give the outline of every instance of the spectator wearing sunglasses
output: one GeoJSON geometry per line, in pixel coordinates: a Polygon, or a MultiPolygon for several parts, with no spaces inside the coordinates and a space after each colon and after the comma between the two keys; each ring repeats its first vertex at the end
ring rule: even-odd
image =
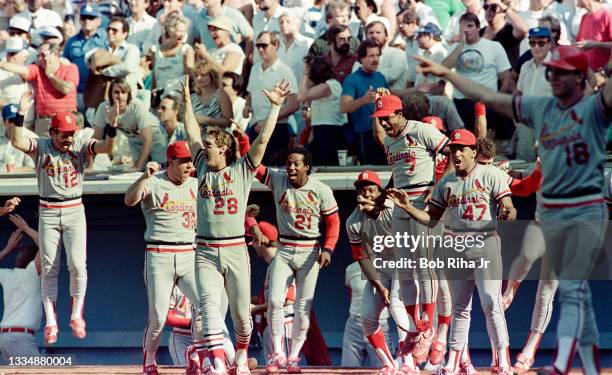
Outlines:
{"type": "Polygon", "coordinates": [[[79,20],[80,24],[80,32],[69,39],[65,45],[63,56],[78,67],[79,75],[79,83],[77,89],[77,93],[78,107],[79,111],[84,112],[85,108],[83,97],[87,80],[90,74],[90,70],[86,62],[86,56],[98,49],[108,49],[108,44],[107,35],[100,26],[101,22],[101,15],[97,8],[91,5],[86,5],[81,8],[79,20]]]}
{"type": "Polygon", "coordinates": [[[529,28],[523,19],[516,13],[512,7],[500,0],[486,0],[483,7],[485,11],[485,17],[488,24],[482,32],[482,37],[488,39],[499,42],[505,49],[511,64],[515,64],[519,56],[519,47],[521,40],[527,36],[529,28]]]}

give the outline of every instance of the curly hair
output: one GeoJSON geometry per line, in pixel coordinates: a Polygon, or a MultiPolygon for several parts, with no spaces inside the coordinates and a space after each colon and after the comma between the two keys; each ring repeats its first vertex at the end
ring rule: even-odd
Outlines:
{"type": "Polygon", "coordinates": [[[226,146],[227,148],[225,153],[226,163],[228,165],[235,163],[237,159],[237,145],[234,137],[222,128],[217,126],[212,125],[208,125],[204,130],[205,134],[213,139],[217,147],[221,147],[226,146]]]}
{"type": "Polygon", "coordinates": [[[486,159],[494,159],[496,156],[496,145],[494,141],[488,138],[477,138],[477,154],[486,159]]]}
{"type": "Polygon", "coordinates": [[[171,32],[175,30],[178,24],[183,23],[188,29],[190,25],[190,20],[185,16],[175,12],[172,12],[168,17],[162,25],[163,32],[168,38],[171,32]]]}
{"type": "Polygon", "coordinates": [[[402,113],[403,117],[409,120],[421,121],[425,117],[430,116],[430,106],[429,101],[426,95],[420,92],[412,91],[407,95],[402,98],[402,104],[403,108],[402,113]]]}

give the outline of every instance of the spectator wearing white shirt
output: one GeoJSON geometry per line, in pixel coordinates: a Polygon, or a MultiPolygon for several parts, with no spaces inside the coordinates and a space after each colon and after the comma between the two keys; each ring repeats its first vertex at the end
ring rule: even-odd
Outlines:
{"type": "Polygon", "coordinates": [[[377,13],[378,9],[376,2],[373,0],[356,0],[353,8],[356,15],[360,22],[359,29],[355,33],[356,38],[361,42],[367,38],[366,31],[366,26],[374,20],[378,19],[377,13]]]}
{"type": "MultiPolygon", "coordinates": [[[[430,60],[440,63],[447,57],[448,51],[442,42],[441,37],[442,33],[438,26],[432,23],[428,23],[417,31],[417,41],[420,48],[419,55],[423,56],[430,60]]],[[[450,98],[452,97],[452,85],[437,77],[431,76],[425,76],[418,71],[414,85],[419,91],[432,95],[445,95],[450,98]]]]}
{"type": "MultiPolygon", "coordinates": [[[[298,87],[297,80],[291,68],[278,58],[278,49],[280,45],[280,36],[278,32],[272,32],[264,31],[259,34],[255,45],[262,61],[254,65],[251,70],[247,87],[248,94],[247,103],[243,112],[244,118],[252,113],[251,126],[246,130],[251,140],[259,133],[262,123],[267,116],[270,108],[270,103],[261,90],[270,90],[276,82],[286,79],[290,84],[291,91],[295,92],[298,87]]],[[[270,152],[265,154],[263,163],[270,165],[280,165],[285,163],[280,153],[288,149],[291,137],[296,134],[290,134],[289,123],[289,117],[299,109],[299,104],[296,93],[290,93],[279,113],[276,127],[268,145],[270,152]]]]}
{"type": "Polygon", "coordinates": [[[446,29],[444,33],[444,38],[448,44],[453,44],[462,41],[460,23],[460,19],[464,14],[469,13],[475,14],[479,20],[479,25],[485,26],[487,23],[485,17],[485,11],[482,6],[483,2],[480,0],[461,0],[466,8],[465,11],[456,12],[450,19],[446,29]]]}
{"type": "Polygon", "coordinates": [[[279,17],[280,27],[280,32],[282,37],[281,41],[281,45],[278,52],[278,57],[291,68],[296,78],[304,76],[304,58],[308,53],[310,47],[314,40],[300,34],[300,28],[301,20],[296,14],[291,11],[287,11],[279,17]]]}
{"type": "Polygon", "coordinates": [[[146,11],[149,5],[149,0],[129,0],[129,7],[131,14],[127,19],[129,27],[128,42],[137,46],[142,54],[148,51],[147,46],[155,45],[157,41],[153,40],[152,30],[157,22],[156,18],[149,15],[146,11]]]}
{"type": "Polygon", "coordinates": [[[340,83],[335,77],[331,65],[325,57],[316,57],[310,62],[309,67],[300,84],[298,98],[299,102],[310,102],[311,125],[313,130],[313,141],[311,145],[314,165],[339,165],[337,150],[346,149],[346,143],[342,125],[348,122],[346,114],[339,111],[342,88],[340,83]]]}
{"type": "Polygon", "coordinates": [[[414,10],[409,10],[403,14],[401,23],[399,25],[399,31],[404,44],[405,59],[407,63],[406,82],[407,87],[412,87],[416,79],[416,60],[411,57],[419,53],[419,45],[416,36],[420,23],[420,19],[414,10]]]}
{"type": "Polygon", "coordinates": [[[103,69],[100,73],[105,76],[113,78],[124,77],[132,88],[132,92],[135,97],[138,90],[138,85],[142,86],[142,80],[137,73],[140,59],[140,52],[137,46],[126,41],[128,36],[129,26],[126,19],[121,17],[113,17],[110,21],[106,29],[108,37],[108,51],[120,59],[121,63],[112,65],[103,69]]]}
{"type": "MultiPolygon", "coordinates": [[[[368,24],[366,28],[367,38],[376,41],[382,48],[378,70],[385,78],[390,89],[405,89],[407,84],[408,60],[404,51],[398,48],[392,47],[388,45],[389,39],[389,23],[384,17],[379,17],[368,24]]],[[[354,71],[358,68],[359,64],[355,64],[354,71]]]]}
{"type": "MultiPolygon", "coordinates": [[[[32,91],[31,85],[24,80],[20,75],[4,70],[0,70],[0,106],[10,103],[18,103],[23,93],[27,91],[32,91]]],[[[23,39],[13,36],[8,39],[5,45],[5,56],[2,60],[15,64],[25,66],[29,58],[29,50],[23,39]]],[[[32,106],[25,115],[24,123],[27,127],[32,124],[34,120],[34,109],[32,106]]]]}
{"type": "Polygon", "coordinates": [[[245,61],[245,55],[241,47],[232,41],[231,37],[232,29],[232,20],[225,16],[219,15],[208,23],[208,28],[216,48],[210,51],[210,54],[214,61],[218,63],[223,68],[224,72],[233,72],[238,74],[242,74],[244,59],[245,61]]]}
{"type": "Polygon", "coordinates": [[[57,12],[42,7],[44,1],[40,0],[28,0],[28,9],[15,16],[21,16],[27,18],[31,23],[31,27],[36,30],[45,26],[59,27],[63,27],[63,23],[60,16],[57,12]]]}
{"type": "MultiPolygon", "coordinates": [[[[280,16],[286,12],[287,8],[281,6],[279,0],[255,0],[257,6],[259,10],[253,18],[253,27],[254,35],[259,35],[262,31],[275,32],[280,32],[280,24],[279,20],[280,16]]],[[[252,50],[252,60],[253,64],[261,62],[261,56],[254,47],[252,50]]]]}
{"type": "MultiPolygon", "coordinates": [[[[15,172],[26,172],[34,171],[34,164],[33,159],[24,153],[14,148],[10,141],[9,132],[13,126],[13,122],[18,112],[18,104],[12,103],[4,106],[2,110],[2,117],[4,124],[0,131],[0,167],[0,173],[16,171],[15,172]]],[[[31,139],[38,138],[36,134],[27,128],[23,128],[22,131],[23,136],[31,139]]]]}
{"type": "Polygon", "coordinates": [[[40,355],[36,342],[35,333],[40,327],[42,315],[42,304],[40,284],[40,256],[38,250],[38,233],[33,229],[18,215],[11,215],[10,219],[18,228],[10,236],[5,247],[0,253],[0,261],[14,251],[19,250],[15,263],[15,269],[0,268],[0,284],[3,290],[3,297],[4,309],[2,319],[0,323],[0,350],[4,358],[8,362],[10,357],[22,356],[27,357],[40,355]],[[21,242],[24,233],[30,237],[36,246],[23,246],[21,242]]]}
{"type": "Polygon", "coordinates": [[[224,72],[222,78],[222,84],[223,88],[229,97],[232,105],[233,113],[233,121],[241,126],[243,132],[246,130],[252,116],[243,117],[243,111],[246,104],[246,100],[243,95],[244,80],[242,76],[233,72],[224,72]]]}
{"type": "Polygon", "coordinates": [[[248,45],[251,41],[253,37],[253,28],[247,20],[242,12],[238,10],[225,5],[222,0],[204,0],[204,8],[197,12],[194,16],[189,35],[189,41],[202,43],[208,49],[213,49],[216,47],[208,28],[208,23],[215,18],[222,15],[229,18],[232,22],[231,38],[234,43],[239,44],[244,42],[248,45]]]}

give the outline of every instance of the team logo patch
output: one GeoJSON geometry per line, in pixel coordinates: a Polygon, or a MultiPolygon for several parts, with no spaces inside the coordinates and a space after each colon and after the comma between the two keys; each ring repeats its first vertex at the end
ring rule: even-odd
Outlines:
{"type": "Polygon", "coordinates": [[[558,60],[560,57],[559,52],[556,50],[555,49],[552,53],[552,59],[554,60],[558,60]]]}
{"type": "Polygon", "coordinates": [[[383,103],[382,99],[378,98],[380,99],[377,99],[376,104],[377,109],[382,109],[383,107],[383,103]]]}
{"type": "Polygon", "coordinates": [[[454,138],[455,140],[459,140],[461,138],[461,134],[457,132],[457,133],[454,134],[454,138]]]}
{"type": "Polygon", "coordinates": [[[67,124],[71,124],[72,122],[71,117],[67,115],[65,118],[65,120],[67,124]]]}

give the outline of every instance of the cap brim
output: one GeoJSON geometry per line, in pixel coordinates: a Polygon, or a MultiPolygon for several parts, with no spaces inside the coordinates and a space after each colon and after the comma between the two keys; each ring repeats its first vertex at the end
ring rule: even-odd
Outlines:
{"type": "Polygon", "coordinates": [[[374,112],[370,117],[372,118],[385,117],[395,112],[394,110],[381,110],[374,112]]]}
{"type": "Polygon", "coordinates": [[[472,144],[466,142],[460,141],[452,141],[448,143],[448,146],[456,145],[467,146],[471,146],[476,147],[476,143],[472,143],[472,144]]]}
{"type": "Polygon", "coordinates": [[[61,132],[68,132],[77,131],[79,128],[75,125],[71,125],[73,126],[67,126],[57,127],[53,128],[61,132]]]}
{"type": "Polygon", "coordinates": [[[550,67],[557,68],[569,71],[580,71],[576,67],[568,63],[567,63],[560,61],[550,61],[544,64],[546,67],[550,67]]]}

